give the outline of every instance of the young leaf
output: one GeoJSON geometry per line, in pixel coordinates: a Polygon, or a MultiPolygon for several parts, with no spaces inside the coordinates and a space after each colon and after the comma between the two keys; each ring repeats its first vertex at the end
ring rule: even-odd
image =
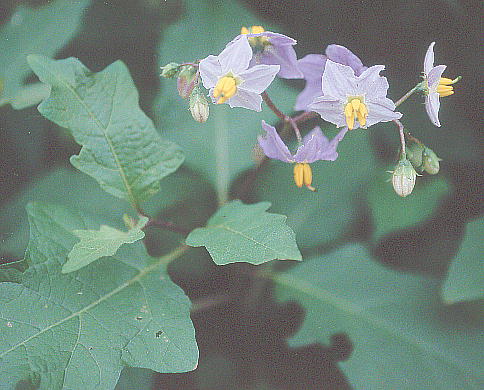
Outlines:
{"type": "MultiPolygon", "coordinates": [[[[390,176],[388,173],[385,175],[380,175],[369,187],[367,197],[372,213],[375,226],[374,239],[377,241],[385,235],[394,231],[415,226],[429,218],[432,213],[438,206],[443,197],[449,193],[449,185],[447,181],[443,176],[433,177],[428,177],[423,180],[418,180],[414,190],[411,195],[405,198],[399,197],[394,191],[391,184],[386,181],[390,176]]],[[[384,172],[383,167],[380,171],[384,172]]]]}
{"type": "Polygon", "coordinates": [[[181,149],[170,141],[161,138],[155,129],[152,122],[141,110],[138,103],[138,94],[127,68],[121,61],[117,61],[98,73],[92,73],[76,59],[53,60],[40,56],[30,55],[28,59],[30,66],[42,82],[49,84],[52,88],[50,97],[42,102],[38,108],[40,113],[57,124],[70,130],[76,141],[83,146],[79,154],[71,157],[71,163],[80,170],[95,178],[104,190],[117,197],[127,200],[135,207],[160,189],[159,181],[177,169],[184,159],[181,149]]]}
{"type": "Polygon", "coordinates": [[[90,4],[89,0],[70,1],[57,0],[40,7],[30,8],[21,5],[15,10],[10,19],[0,30],[0,85],[3,85],[3,91],[0,87],[0,106],[9,103],[16,109],[22,108],[39,103],[44,98],[48,95],[48,88],[36,85],[35,94],[31,94],[33,86],[24,86],[24,79],[29,75],[30,71],[26,58],[30,54],[38,53],[48,56],[52,56],[67,43],[76,32],[86,9],[90,4]]]}
{"type": "Polygon", "coordinates": [[[306,310],[306,317],[301,328],[291,341],[292,346],[318,342],[329,345],[331,334],[345,332],[353,345],[353,350],[348,360],[340,364],[354,389],[410,389],[483,389],[483,368],[477,364],[480,360],[484,346],[484,332],[462,312],[445,311],[438,298],[438,283],[430,279],[398,273],[373,262],[367,250],[359,245],[348,245],[330,254],[308,260],[276,277],[277,295],[282,300],[297,300],[306,310]]]}
{"type": "MultiPolygon", "coordinates": [[[[195,122],[187,110],[188,102],[183,100],[176,92],[176,86],[173,80],[162,80],[163,85],[154,107],[154,112],[157,113],[156,122],[164,129],[166,136],[183,146],[187,156],[187,162],[193,169],[203,173],[213,184],[217,191],[219,200],[223,202],[227,199],[230,183],[240,173],[254,164],[253,154],[258,134],[262,134],[261,120],[272,121],[277,119],[263,102],[264,114],[256,114],[252,111],[241,108],[231,108],[224,104],[211,107],[208,121],[202,124],[195,122]]],[[[206,58],[209,54],[218,55],[227,43],[238,35],[243,24],[249,26],[263,24],[266,30],[281,32],[280,28],[274,28],[263,23],[252,14],[236,0],[187,0],[186,5],[186,12],[179,21],[164,31],[159,51],[160,66],[173,61],[181,63],[206,58]]],[[[297,93],[283,84],[279,80],[275,80],[268,89],[268,93],[281,110],[291,112],[297,93]]]]}
{"type": "Polygon", "coordinates": [[[68,260],[62,267],[62,272],[65,273],[76,271],[98,259],[105,256],[113,256],[123,244],[133,243],[144,238],[145,234],[141,229],[145,226],[148,221],[148,217],[141,217],[137,224],[127,232],[116,229],[106,225],[101,225],[100,230],[74,230],[71,232],[81,240],[74,245],[68,256],[68,260]]]}
{"type": "Polygon", "coordinates": [[[450,265],[447,278],[443,286],[442,293],[443,298],[446,303],[452,303],[477,299],[484,298],[484,265],[483,261],[484,247],[484,218],[480,218],[467,224],[465,236],[460,249],[457,255],[450,265]]]}
{"type": "Polygon", "coordinates": [[[122,247],[114,257],[106,257],[76,272],[61,274],[61,268],[69,251],[77,240],[71,231],[93,227],[88,218],[72,213],[62,207],[35,203],[28,206],[31,237],[26,257],[31,266],[22,274],[21,284],[0,283],[0,325],[2,329],[0,343],[0,382],[4,388],[14,388],[19,381],[40,380],[40,388],[52,390],[63,389],[113,389],[124,366],[142,367],[161,372],[181,372],[194,369],[197,363],[198,353],[193,326],[189,317],[190,302],[181,289],[171,282],[166,271],[166,263],[184,253],[183,246],[158,259],[149,258],[140,242],[122,247]]]}
{"type": "Polygon", "coordinates": [[[275,259],[302,260],[302,257],[297,246],[294,232],[285,224],[286,216],[266,212],[271,203],[263,202],[251,205],[246,205],[237,200],[220,208],[209,220],[206,227],[193,230],[186,239],[187,246],[205,246],[216,264],[221,265],[237,262],[247,262],[253,264],[260,264],[275,259]]]}

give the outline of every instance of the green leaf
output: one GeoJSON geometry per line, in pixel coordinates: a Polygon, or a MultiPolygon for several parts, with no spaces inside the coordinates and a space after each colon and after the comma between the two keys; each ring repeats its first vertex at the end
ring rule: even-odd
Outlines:
{"type": "Polygon", "coordinates": [[[24,85],[24,80],[31,72],[26,59],[27,55],[35,53],[53,57],[76,33],[80,24],[85,10],[90,4],[89,0],[70,1],[56,0],[44,6],[33,8],[19,6],[12,15],[11,19],[0,29],[0,84],[3,84],[3,91],[0,87],[0,106],[9,103],[16,109],[22,108],[39,103],[44,97],[48,96],[49,89],[45,87],[24,85]],[[34,92],[31,88],[36,88],[34,92]]]}
{"type": "Polygon", "coordinates": [[[209,220],[206,227],[193,230],[186,239],[187,246],[205,246],[216,264],[221,265],[237,262],[247,262],[253,264],[259,264],[276,259],[301,260],[302,258],[297,246],[294,233],[285,223],[286,217],[282,215],[267,213],[266,210],[270,207],[270,203],[266,202],[249,205],[245,205],[237,200],[221,207],[209,220]]]}
{"type": "Polygon", "coordinates": [[[360,245],[352,244],[327,255],[310,259],[282,274],[276,276],[277,294],[280,300],[297,300],[306,310],[306,317],[301,328],[291,341],[292,346],[318,342],[329,345],[331,334],[345,332],[353,343],[353,351],[349,360],[339,363],[354,389],[392,390],[479,389],[483,388],[484,369],[480,363],[484,346],[484,329],[469,321],[469,315],[445,309],[438,299],[438,283],[433,280],[395,272],[373,262],[367,250],[360,245]]]}
{"type": "MultiPolygon", "coordinates": [[[[231,108],[227,105],[212,105],[207,123],[202,124],[194,121],[188,110],[188,102],[177,95],[176,84],[173,80],[162,80],[162,90],[154,105],[154,112],[157,113],[156,122],[166,136],[183,146],[189,166],[203,173],[214,184],[221,204],[226,200],[230,183],[237,175],[254,164],[253,153],[257,140],[257,135],[262,133],[261,124],[262,118],[269,122],[277,119],[267,107],[260,113],[241,108],[231,108]]],[[[186,0],[186,13],[181,20],[165,30],[159,51],[160,66],[173,61],[180,63],[204,58],[211,54],[217,55],[223,50],[226,44],[240,33],[241,23],[245,25],[262,25],[261,21],[234,0],[186,0]]],[[[282,111],[290,113],[295,102],[296,92],[286,86],[279,80],[275,80],[268,89],[268,94],[282,111]]],[[[264,25],[267,30],[281,32],[279,28],[264,25]]]]}
{"type": "Polygon", "coordinates": [[[52,88],[50,97],[42,102],[38,108],[40,113],[57,124],[70,130],[76,141],[83,146],[79,154],[71,157],[71,163],[81,171],[95,178],[104,190],[113,195],[129,201],[134,207],[158,191],[160,187],[159,181],[177,169],[184,159],[181,149],[170,141],[161,138],[155,129],[152,122],[141,110],[138,103],[138,93],[127,68],[121,61],[117,61],[98,73],[92,73],[75,58],[55,61],[41,56],[30,55],[28,59],[30,65],[42,82],[49,84],[52,88]]]}
{"type": "MultiPolygon", "coordinates": [[[[358,215],[356,200],[362,196],[358,194],[359,189],[378,168],[374,159],[371,146],[368,141],[367,131],[357,130],[348,133],[338,147],[339,158],[334,162],[322,161],[311,164],[313,172],[313,185],[317,188],[318,192],[312,192],[304,188],[297,188],[293,181],[293,165],[271,160],[267,168],[262,170],[255,185],[257,189],[256,199],[271,202],[273,211],[287,216],[287,223],[295,231],[299,247],[308,248],[326,244],[341,236],[358,215]]],[[[334,135],[334,129],[327,127],[324,131],[331,139],[334,135]]]]}
{"type": "Polygon", "coordinates": [[[444,283],[442,291],[443,300],[447,303],[453,303],[484,298],[484,266],[482,258],[484,251],[484,217],[467,223],[465,236],[460,249],[450,265],[447,278],[444,283]]]}
{"type": "Polygon", "coordinates": [[[40,389],[113,389],[124,366],[142,367],[161,372],[181,372],[194,369],[197,363],[198,354],[193,327],[189,316],[190,304],[182,290],[171,282],[166,271],[166,264],[183,253],[184,249],[178,249],[158,259],[148,257],[141,243],[122,247],[114,257],[106,257],[75,272],[63,275],[60,270],[76,240],[72,230],[92,228],[94,224],[86,217],[68,211],[63,207],[33,203],[27,207],[31,229],[31,237],[26,257],[31,266],[22,274],[22,284],[0,283],[0,325],[3,329],[0,344],[0,382],[4,388],[15,388],[15,383],[33,378],[40,381],[40,389]]]}
{"type": "Polygon", "coordinates": [[[68,255],[68,259],[62,268],[62,272],[65,273],[76,271],[98,259],[105,256],[113,256],[123,244],[130,244],[135,242],[144,238],[145,234],[141,229],[145,226],[148,221],[148,217],[141,217],[136,225],[126,232],[111,227],[106,225],[101,225],[100,230],[74,230],[71,232],[81,240],[74,245],[68,255]]]}
{"type": "Polygon", "coordinates": [[[375,230],[373,235],[375,242],[385,235],[394,231],[415,226],[429,218],[441,202],[444,197],[449,194],[449,183],[443,176],[418,178],[412,194],[405,198],[399,196],[394,192],[391,182],[387,181],[390,176],[388,173],[383,174],[385,170],[381,168],[382,174],[370,184],[367,196],[375,226],[375,230]]]}

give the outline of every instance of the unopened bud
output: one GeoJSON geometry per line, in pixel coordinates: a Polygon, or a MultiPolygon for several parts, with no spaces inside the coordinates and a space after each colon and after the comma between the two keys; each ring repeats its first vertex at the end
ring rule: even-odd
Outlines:
{"type": "Polygon", "coordinates": [[[189,106],[192,116],[197,122],[204,123],[208,119],[209,113],[209,105],[207,100],[198,86],[196,86],[193,90],[190,95],[189,106]]]}
{"type": "Polygon", "coordinates": [[[392,181],[393,187],[395,191],[399,196],[406,197],[412,192],[415,185],[416,178],[417,174],[413,166],[410,161],[405,158],[400,160],[392,173],[392,181]]]}
{"type": "Polygon", "coordinates": [[[430,148],[426,147],[425,148],[423,154],[423,169],[428,173],[433,175],[438,173],[439,172],[440,166],[439,162],[442,161],[430,148]]]}
{"type": "Polygon", "coordinates": [[[161,76],[165,78],[173,78],[177,76],[180,70],[179,68],[179,64],[175,63],[170,63],[160,68],[162,71],[161,76]]]}
{"type": "Polygon", "coordinates": [[[198,76],[197,72],[195,68],[191,66],[184,66],[178,75],[177,84],[177,88],[180,96],[185,99],[189,97],[195,86],[197,81],[198,76]]]}
{"type": "Polygon", "coordinates": [[[407,144],[406,151],[407,157],[412,164],[415,169],[419,172],[423,172],[423,153],[425,149],[425,145],[421,143],[413,142],[408,145],[407,144]]]}

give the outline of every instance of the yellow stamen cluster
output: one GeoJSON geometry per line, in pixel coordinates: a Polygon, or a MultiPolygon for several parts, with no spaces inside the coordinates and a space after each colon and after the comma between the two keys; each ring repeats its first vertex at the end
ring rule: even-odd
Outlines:
{"type": "MultiPolygon", "coordinates": [[[[258,47],[260,46],[261,48],[265,45],[269,44],[269,39],[266,37],[260,36],[258,37],[250,37],[249,39],[249,43],[250,43],[252,47],[258,47]]],[[[265,29],[261,26],[252,26],[248,28],[246,27],[242,27],[241,30],[241,34],[259,34],[265,32],[265,29]]]]}
{"type": "Polygon", "coordinates": [[[245,27],[242,27],[241,30],[241,34],[250,34],[248,33],[254,34],[258,34],[266,31],[265,30],[262,26],[251,26],[249,29],[245,27]]]}
{"type": "Polygon", "coordinates": [[[317,190],[311,186],[312,182],[312,171],[310,165],[307,163],[296,163],[294,167],[294,179],[296,186],[300,188],[304,185],[312,191],[317,190]]]}
{"type": "Polygon", "coordinates": [[[365,104],[361,100],[360,98],[350,98],[345,106],[344,111],[345,116],[347,125],[349,130],[351,130],[354,128],[355,118],[357,118],[360,126],[364,127],[366,124],[366,119],[368,115],[368,110],[365,104]]]}
{"type": "Polygon", "coordinates": [[[451,95],[454,93],[453,88],[451,85],[458,81],[458,78],[454,80],[448,79],[450,78],[445,78],[441,77],[439,81],[439,85],[437,87],[437,92],[439,93],[440,97],[443,97],[451,95]]]}
{"type": "Polygon", "coordinates": [[[234,96],[237,91],[237,80],[232,76],[224,76],[219,79],[215,87],[213,92],[213,96],[217,99],[216,104],[220,104],[225,103],[229,99],[234,96]]]}

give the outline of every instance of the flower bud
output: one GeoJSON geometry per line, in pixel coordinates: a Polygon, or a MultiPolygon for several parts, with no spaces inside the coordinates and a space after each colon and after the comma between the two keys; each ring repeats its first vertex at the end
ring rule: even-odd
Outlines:
{"type": "Polygon", "coordinates": [[[177,76],[179,72],[179,64],[175,63],[170,63],[160,68],[162,71],[161,76],[165,78],[173,78],[177,76]]]}
{"type": "Polygon", "coordinates": [[[417,171],[422,172],[423,170],[423,154],[425,147],[425,145],[415,142],[413,142],[408,145],[407,144],[406,151],[407,157],[417,171]]]}
{"type": "Polygon", "coordinates": [[[395,168],[392,175],[392,181],[393,187],[395,191],[399,196],[406,197],[412,192],[415,185],[416,178],[417,174],[413,166],[410,161],[403,157],[398,163],[395,168]]]}
{"type": "Polygon", "coordinates": [[[209,105],[207,100],[198,86],[196,86],[193,90],[190,95],[189,106],[192,116],[197,122],[204,123],[207,119],[209,115],[209,105]]]}
{"type": "Polygon", "coordinates": [[[195,68],[191,66],[184,66],[178,75],[177,84],[177,88],[180,96],[185,99],[189,97],[196,84],[198,76],[195,68]]]}
{"type": "Polygon", "coordinates": [[[428,173],[433,175],[438,173],[440,168],[439,161],[443,161],[430,149],[431,148],[425,147],[423,154],[423,169],[428,173]]]}

